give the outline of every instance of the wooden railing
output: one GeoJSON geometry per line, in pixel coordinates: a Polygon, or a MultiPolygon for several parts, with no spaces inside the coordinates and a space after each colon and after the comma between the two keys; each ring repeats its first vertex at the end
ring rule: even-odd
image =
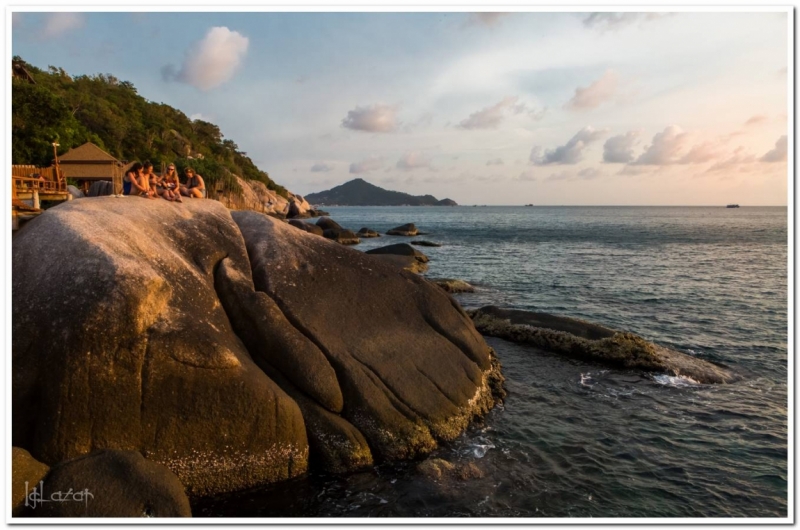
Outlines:
{"type": "Polygon", "coordinates": [[[67,190],[67,185],[63,173],[59,171],[54,167],[41,168],[31,165],[12,165],[12,197],[16,197],[19,192],[32,192],[34,189],[41,193],[65,193],[67,190]]]}

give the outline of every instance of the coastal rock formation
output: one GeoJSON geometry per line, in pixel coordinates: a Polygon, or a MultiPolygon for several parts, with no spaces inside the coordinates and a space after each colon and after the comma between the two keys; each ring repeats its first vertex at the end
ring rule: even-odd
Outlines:
{"type": "Polygon", "coordinates": [[[323,237],[344,245],[355,245],[360,243],[360,240],[357,235],[350,230],[344,229],[331,228],[323,230],[323,237]]]}
{"type": "Polygon", "coordinates": [[[612,367],[657,372],[665,372],[671,375],[688,377],[699,383],[728,383],[738,380],[738,376],[730,371],[706,361],[654,344],[632,333],[617,331],[581,320],[542,313],[498,308],[493,305],[468,312],[481,334],[499,337],[514,342],[530,344],[545,350],[584,360],[602,363],[612,367]]]}
{"type": "Polygon", "coordinates": [[[457,279],[439,278],[428,278],[428,280],[434,283],[449,293],[471,293],[475,291],[474,287],[465,281],[457,279]]]}
{"type": "Polygon", "coordinates": [[[370,229],[366,227],[362,227],[358,232],[357,235],[361,238],[369,238],[380,237],[381,235],[377,231],[370,229]]]}
{"type": "Polygon", "coordinates": [[[201,200],[178,203],[106,197],[65,202],[44,212],[16,233],[13,243],[13,368],[12,436],[14,445],[26,449],[38,460],[50,465],[102,448],[137,451],[174,471],[192,495],[240,489],[301,475],[307,469],[307,438],[300,408],[255,363],[235,332],[217,294],[218,282],[231,280],[214,275],[224,259],[246,289],[251,272],[242,237],[228,210],[217,201],[201,200]]]}
{"type": "Polygon", "coordinates": [[[366,251],[367,254],[388,254],[404,256],[411,256],[422,263],[428,263],[429,259],[426,255],[407,244],[403,243],[399,243],[373,249],[366,251]]]}
{"type": "Polygon", "coordinates": [[[428,264],[417,260],[414,256],[408,255],[380,254],[372,254],[375,258],[380,260],[387,264],[400,270],[405,270],[417,274],[425,273],[428,269],[428,264]]]}
{"type": "MultiPolygon", "coordinates": [[[[461,433],[474,415],[483,413],[494,404],[493,390],[500,375],[489,349],[464,312],[447,294],[418,277],[385,264],[376,257],[319,239],[254,212],[232,212],[246,243],[256,290],[272,298],[289,321],[322,351],[335,372],[344,401],[340,417],[360,432],[368,443],[374,457],[384,459],[404,459],[426,454],[436,447],[438,440],[452,440],[461,433]],[[380,322],[380,333],[371,328],[360,334],[364,322],[380,322]]],[[[338,425],[330,421],[329,426],[333,430],[338,425]]]]}
{"type": "Polygon", "coordinates": [[[354,470],[378,460],[416,458],[460,434],[475,415],[484,414],[503,394],[500,366],[464,311],[442,290],[379,259],[313,235],[257,212],[228,210],[216,200],[173,202],[99,198],[67,202],[48,210],[22,228],[13,239],[12,442],[48,466],[101,449],[135,451],[175,472],[189,494],[199,496],[242,489],[301,475],[311,464],[330,471],[354,470]],[[380,322],[380,330],[364,327],[364,322],[380,322]]]}
{"type": "Polygon", "coordinates": [[[387,231],[387,235],[406,236],[413,236],[420,235],[416,227],[413,223],[409,223],[397,227],[387,231]]]}
{"type": "Polygon", "coordinates": [[[342,231],[343,227],[328,217],[320,217],[315,224],[324,230],[334,229],[342,231]]]}
{"type": "Polygon", "coordinates": [[[323,236],[323,229],[317,225],[294,219],[287,221],[290,225],[315,235],[323,236]]]}
{"type": "Polygon", "coordinates": [[[34,517],[192,517],[189,501],[179,480],[167,467],[144,458],[140,453],[132,451],[100,450],[59,464],[53,467],[42,483],[45,495],[55,492],[73,492],[71,499],[61,502],[45,502],[35,507],[26,507],[22,515],[34,517]]]}
{"type": "Polygon", "coordinates": [[[483,477],[483,473],[474,462],[468,462],[455,464],[446,460],[439,458],[431,458],[425,460],[417,465],[416,470],[419,473],[431,479],[437,480],[454,478],[463,481],[475,479],[483,477]]]}
{"type": "Polygon", "coordinates": [[[36,487],[49,471],[49,467],[33,458],[28,451],[17,447],[12,447],[12,510],[15,517],[24,506],[26,496],[32,488],[36,487]]]}

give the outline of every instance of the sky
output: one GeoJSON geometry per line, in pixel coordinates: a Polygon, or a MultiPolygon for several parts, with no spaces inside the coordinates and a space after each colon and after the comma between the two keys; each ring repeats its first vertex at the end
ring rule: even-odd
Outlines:
{"type": "Polygon", "coordinates": [[[787,205],[788,69],[788,13],[616,13],[612,12],[560,13],[368,13],[14,12],[12,20],[12,53],[41,68],[58,65],[72,75],[108,73],[133,83],[142,97],[178,108],[189,117],[213,122],[277,182],[299,195],[323,190],[360,177],[383,188],[453,199],[462,204],[609,205],[787,205]]]}

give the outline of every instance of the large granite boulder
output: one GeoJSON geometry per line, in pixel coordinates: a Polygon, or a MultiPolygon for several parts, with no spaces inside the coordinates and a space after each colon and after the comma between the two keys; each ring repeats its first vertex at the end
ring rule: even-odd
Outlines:
{"type": "Polygon", "coordinates": [[[429,259],[426,255],[413,247],[405,243],[399,243],[381,247],[380,247],[366,251],[367,254],[387,254],[403,256],[411,256],[422,263],[428,263],[429,259]]]}
{"type": "Polygon", "coordinates": [[[412,223],[408,223],[394,228],[386,232],[388,235],[405,236],[415,236],[420,234],[416,226],[412,223]]]}
{"type": "Polygon", "coordinates": [[[291,225],[302,230],[319,236],[323,236],[323,229],[317,225],[309,223],[295,219],[292,219],[287,222],[291,225]]]}
{"type": "Polygon", "coordinates": [[[363,227],[357,233],[358,237],[363,238],[369,238],[380,237],[381,235],[377,231],[370,229],[367,227],[363,227]]]}
{"type": "Polygon", "coordinates": [[[372,254],[375,258],[380,260],[387,264],[400,270],[405,270],[417,274],[422,274],[428,270],[428,263],[417,260],[413,255],[378,254],[372,254]]]}
{"type": "Polygon", "coordinates": [[[323,237],[334,241],[343,245],[355,245],[360,243],[359,237],[353,232],[351,230],[345,229],[330,228],[323,231],[323,237]]]}
{"type": "Polygon", "coordinates": [[[254,212],[231,212],[246,242],[256,289],[274,299],[287,319],[318,347],[334,370],[343,398],[339,421],[329,421],[326,428],[342,437],[357,430],[366,440],[374,456],[383,459],[405,459],[427,454],[442,440],[452,440],[460,434],[474,416],[488,410],[494,403],[493,389],[497,388],[500,367],[492,361],[492,354],[463,311],[445,292],[413,274],[396,269],[373,256],[319,239],[254,212]],[[376,324],[374,328],[365,327],[364,322],[376,324]]]}
{"type": "Polygon", "coordinates": [[[88,191],[88,197],[93,197],[108,196],[113,194],[113,184],[111,181],[101,180],[99,181],[93,182],[88,191]]]}
{"type": "Polygon", "coordinates": [[[674,376],[688,377],[699,383],[729,383],[738,380],[739,376],[727,369],[698,358],[652,343],[633,333],[618,331],[578,319],[536,312],[500,308],[495,306],[486,306],[469,312],[479,332],[514,342],[529,344],[568,357],[604,364],[611,367],[650,372],[665,372],[674,376]]]}
{"type": "Polygon", "coordinates": [[[18,515],[25,506],[25,498],[30,494],[32,489],[38,486],[40,481],[48,474],[49,467],[33,458],[27,450],[17,447],[12,447],[12,512],[14,516],[18,515]]]}
{"type": "Polygon", "coordinates": [[[163,465],[147,460],[137,451],[99,450],[56,465],[45,478],[38,492],[45,500],[41,503],[29,502],[22,514],[33,517],[191,517],[191,508],[183,486],[175,474],[163,465]],[[59,503],[51,499],[54,494],[62,499],[59,503]]]}
{"type": "Polygon", "coordinates": [[[49,466],[100,449],[135,451],[175,472],[191,496],[233,491],[301,475],[311,463],[328,471],[349,471],[385,459],[415,458],[460,435],[474,416],[486,412],[503,393],[499,364],[462,309],[441,289],[368,255],[334,243],[255,212],[231,212],[217,201],[141,201],[100,198],[89,201],[70,201],[46,211],[16,233],[13,243],[13,364],[12,437],[14,445],[28,449],[33,457],[49,466]]]}
{"type": "MultiPolygon", "coordinates": [[[[35,458],[50,465],[102,448],[137,451],[173,470],[191,493],[199,495],[241,489],[305,473],[308,447],[303,419],[297,404],[257,366],[233,329],[217,291],[235,289],[254,295],[244,242],[227,209],[216,201],[148,201],[105,197],[86,201],[69,201],[48,210],[20,230],[13,240],[13,368],[12,444],[28,449],[35,458]]],[[[284,322],[283,333],[264,348],[314,346],[284,322]]],[[[267,303],[262,317],[281,312],[267,303]]]]}
{"type": "Polygon", "coordinates": [[[343,227],[328,217],[322,217],[317,220],[316,225],[325,230],[334,229],[342,231],[343,227]]]}

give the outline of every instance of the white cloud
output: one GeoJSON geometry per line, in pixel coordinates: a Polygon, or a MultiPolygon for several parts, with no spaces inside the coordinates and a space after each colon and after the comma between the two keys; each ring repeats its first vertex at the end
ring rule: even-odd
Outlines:
{"type": "Polygon", "coordinates": [[[759,159],[761,161],[770,163],[787,161],[788,145],[787,136],[783,135],[775,142],[775,148],[769,151],[759,159]]]}
{"type": "Polygon", "coordinates": [[[348,111],[347,115],[342,121],[341,125],[345,128],[370,132],[392,132],[396,131],[399,125],[397,118],[397,113],[398,107],[394,105],[377,104],[372,106],[362,107],[358,106],[353,110],[348,111]]]}
{"type": "Polygon", "coordinates": [[[560,146],[552,150],[547,150],[542,156],[541,148],[537,146],[532,149],[530,157],[530,161],[536,165],[563,164],[575,164],[582,159],[582,153],[585,148],[592,143],[600,139],[607,134],[608,129],[597,130],[590,126],[587,126],[582,129],[571,138],[564,146],[560,146]]]}
{"type": "Polygon", "coordinates": [[[236,31],[232,31],[226,27],[211,27],[203,39],[194,43],[187,52],[185,59],[179,71],[175,72],[173,66],[168,66],[162,69],[165,78],[178,80],[205,91],[216,87],[230,80],[238,69],[248,49],[249,39],[236,31]]]}
{"type": "Polygon", "coordinates": [[[384,164],[384,159],[381,157],[370,157],[358,162],[351,163],[349,170],[350,174],[359,174],[381,169],[384,164]]]}
{"type": "Polygon", "coordinates": [[[397,162],[396,167],[403,170],[412,170],[422,168],[431,168],[431,158],[418,151],[410,151],[403,154],[397,162]]]}
{"type": "Polygon", "coordinates": [[[633,164],[638,165],[666,165],[676,163],[679,155],[688,140],[688,136],[678,125],[670,125],[661,132],[654,135],[651,145],[648,146],[643,154],[638,157],[633,164]]]}
{"type": "Polygon", "coordinates": [[[718,144],[710,142],[705,142],[703,143],[692,147],[677,163],[682,164],[700,164],[709,162],[720,157],[721,153],[721,146],[718,144]]]}
{"type": "Polygon", "coordinates": [[[729,172],[745,172],[749,170],[756,161],[756,157],[751,154],[745,153],[743,147],[738,147],[731,156],[722,161],[718,162],[714,164],[706,170],[706,173],[729,172]]]}
{"type": "Polygon", "coordinates": [[[612,99],[616,93],[618,86],[618,75],[612,70],[608,70],[600,78],[593,82],[587,87],[579,87],[575,89],[575,94],[565,106],[567,109],[576,110],[580,110],[593,109],[612,99]]]}
{"type": "Polygon", "coordinates": [[[47,39],[60,37],[71,31],[81,28],[85,23],[85,17],[82,13],[66,12],[60,12],[56,13],[49,13],[45,15],[44,27],[41,32],[41,37],[47,39]]]}
{"type": "Polygon", "coordinates": [[[311,166],[310,171],[313,172],[328,172],[334,169],[333,166],[323,162],[316,162],[315,164],[311,166]]]}
{"type": "Polygon", "coordinates": [[[604,144],[603,161],[607,163],[631,163],[634,159],[633,147],[638,144],[641,131],[630,131],[624,134],[611,137],[604,144]]]}
{"type": "Polygon", "coordinates": [[[617,30],[632,24],[653,21],[668,15],[667,13],[651,13],[617,12],[595,12],[590,14],[583,20],[583,24],[587,27],[602,30],[617,30]]]}
{"type": "Polygon", "coordinates": [[[564,171],[552,174],[545,180],[550,181],[564,181],[587,180],[594,179],[604,175],[602,172],[592,167],[588,167],[576,172],[564,171]]]}
{"type": "Polygon", "coordinates": [[[763,115],[754,115],[746,121],[744,125],[747,126],[752,126],[759,125],[767,121],[769,121],[768,120],[767,116],[763,115]]]}
{"type": "Polygon", "coordinates": [[[502,158],[497,158],[489,160],[486,163],[487,166],[491,166],[504,165],[504,162],[502,158]]]}
{"type": "Polygon", "coordinates": [[[473,113],[467,118],[461,121],[457,127],[467,129],[485,129],[496,128],[505,118],[508,113],[518,114],[528,109],[524,104],[518,103],[519,97],[508,96],[496,104],[473,113]]]}

